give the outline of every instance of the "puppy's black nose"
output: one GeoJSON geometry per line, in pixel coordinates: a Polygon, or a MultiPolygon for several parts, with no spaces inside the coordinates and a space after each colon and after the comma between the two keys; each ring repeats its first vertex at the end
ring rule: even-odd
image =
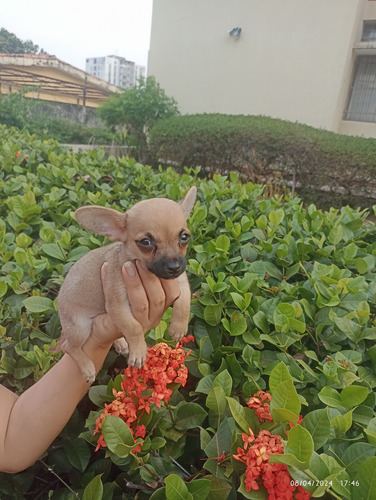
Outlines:
{"type": "Polygon", "coordinates": [[[169,275],[174,276],[178,275],[180,273],[181,269],[181,263],[178,261],[171,261],[166,264],[166,270],[169,275]]]}

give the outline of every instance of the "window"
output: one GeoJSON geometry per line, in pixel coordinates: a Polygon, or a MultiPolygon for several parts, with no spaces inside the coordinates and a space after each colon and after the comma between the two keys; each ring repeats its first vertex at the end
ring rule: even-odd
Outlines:
{"type": "Polygon", "coordinates": [[[355,61],[353,81],[350,90],[350,95],[347,109],[345,113],[345,118],[348,120],[370,122],[376,122],[376,56],[371,55],[369,56],[358,56],[355,61]]]}
{"type": "Polygon", "coordinates": [[[376,21],[365,21],[363,24],[363,31],[361,41],[364,42],[372,42],[376,41],[376,21]]]}

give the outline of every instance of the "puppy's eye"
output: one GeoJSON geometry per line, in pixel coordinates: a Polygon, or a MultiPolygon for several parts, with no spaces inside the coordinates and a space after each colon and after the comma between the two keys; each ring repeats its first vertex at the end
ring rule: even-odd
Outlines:
{"type": "Polygon", "coordinates": [[[190,238],[190,234],[186,233],[182,233],[180,236],[180,243],[183,244],[187,244],[189,242],[190,238]]]}
{"type": "Polygon", "coordinates": [[[137,244],[141,247],[146,248],[148,248],[146,249],[154,247],[152,241],[148,238],[142,238],[141,240],[137,241],[137,244]]]}

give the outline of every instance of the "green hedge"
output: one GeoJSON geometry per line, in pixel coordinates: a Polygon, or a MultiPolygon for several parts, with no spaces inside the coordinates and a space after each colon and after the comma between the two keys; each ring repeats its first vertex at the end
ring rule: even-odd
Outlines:
{"type": "Polygon", "coordinates": [[[314,201],[328,208],[348,203],[355,207],[359,206],[365,208],[374,204],[376,200],[375,169],[376,139],[369,139],[340,135],[296,123],[259,116],[251,116],[211,114],[178,116],[161,121],[155,125],[151,131],[150,143],[151,155],[155,162],[173,162],[176,166],[207,167],[209,171],[221,173],[236,169],[245,179],[264,178],[280,174],[291,188],[294,174],[297,185],[296,189],[306,202],[314,201]]]}
{"type": "MultiPolygon", "coordinates": [[[[73,499],[163,499],[231,500],[246,498],[266,499],[268,495],[259,478],[260,491],[247,491],[245,465],[234,458],[252,429],[256,436],[267,430],[284,439],[285,453],[268,459],[284,463],[292,478],[317,497],[350,499],[376,498],[376,419],[375,415],[376,359],[376,259],[375,226],[365,221],[367,213],[345,207],[324,212],[311,205],[305,209],[298,197],[263,198],[260,185],[239,182],[236,174],[199,180],[197,171],[187,170],[180,176],[171,168],[156,171],[127,159],[104,158],[102,150],[76,155],[63,151],[55,141],[42,140],[25,132],[0,127],[0,320],[0,383],[20,393],[40,378],[59,357],[48,350],[61,331],[56,309],[56,294],[69,268],[83,253],[104,243],[104,239],[85,231],[74,222],[70,213],[83,204],[105,205],[123,211],[142,198],[164,195],[178,201],[193,183],[198,187],[198,199],[188,223],[192,231],[188,270],[193,295],[189,331],[196,338],[186,362],[190,374],[185,388],[174,384],[171,399],[143,417],[146,433],[140,453],[131,452],[133,440],[122,419],[108,418],[103,430],[109,446],[96,451],[95,423],[105,404],[114,400],[112,389],[119,390],[124,359],[111,351],[91,391],[43,458],[25,472],[16,475],[0,474],[1,500],[30,498],[73,499]],[[269,391],[272,422],[259,420],[255,411],[247,406],[250,397],[260,390],[269,391]]],[[[166,332],[171,314],[169,310],[160,325],[147,336],[148,346],[163,341],[173,345],[166,332]]]]}

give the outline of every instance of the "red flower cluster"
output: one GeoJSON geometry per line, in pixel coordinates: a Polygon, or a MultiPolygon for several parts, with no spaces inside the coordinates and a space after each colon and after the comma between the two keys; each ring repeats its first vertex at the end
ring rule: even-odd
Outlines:
{"type": "Polygon", "coordinates": [[[297,500],[307,500],[312,496],[305,489],[299,486],[295,486],[288,471],[286,465],[278,463],[269,463],[269,458],[271,453],[278,454],[283,454],[284,451],[281,437],[277,435],[272,435],[269,431],[263,430],[255,437],[251,429],[249,429],[249,434],[243,433],[242,438],[244,442],[244,447],[237,449],[238,455],[233,455],[235,459],[244,463],[247,467],[245,473],[245,487],[246,491],[259,490],[259,483],[257,480],[261,477],[264,485],[268,492],[268,500],[290,500],[294,498],[297,500]]]}
{"type": "MultiPolygon", "coordinates": [[[[26,155],[25,155],[22,162],[22,165],[25,165],[27,161],[27,159],[26,155]]],[[[18,151],[15,156],[17,158],[22,154],[20,153],[22,152],[18,151]]]]}
{"type": "Polygon", "coordinates": [[[269,402],[271,399],[271,395],[268,393],[263,391],[259,391],[252,396],[246,405],[250,408],[253,408],[257,416],[262,423],[266,421],[272,422],[273,420],[270,411],[270,406],[269,402]]]}
{"type": "MultiPolygon", "coordinates": [[[[242,433],[243,444],[243,448],[237,447],[237,454],[232,456],[237,460],[240,461],[246,465],[245,478],[245,491],[258,490],[262,481],[268,492],[268,500],[308,500],[312,495],[300,486],[296,486],[291,477],[285,464],[275,463],[269,463],[270,454],[283,454],[284,450],[281,436],[272,434],[266,430],[261,430],[256,438],[250,428],[248,433],[242,433]]],[[[259,391],[250,399],[247,405],[254,410],[259,419],[262,423],[266,421],[272,422],[269,402],[271,399],[271,395],[263,391],[259,391]]]]}
{"type": "MultiPolygon", "coordinates": [[[[173,391],[167,386],[172,383],[179,383],[184,387],[188,375],[188,371],[184,363],[186,358],[191,352],[185,353],[180,344],[194,340],[193,335],[184,338],[173,348],[164,343],[159,343],[149,349],[145,365],[140,369],[133,367],[127,367],[124,371],[124,378],[121,385],[122,391],[113,390],[115,400],[105,406],[103,411],[96,421],[96,427],[94,434],[100,433],[97,444],[96,451],[101,447],[107,447],[101,431],[106,414],[122,418],[128,426],[135,438],[139,437],[144,438],[146,433],[145,425],[140,425],[139,422],[144,412],[149,413],[151,404],[161,407],[161,401],[168,402],[173,391]]],[[[141,450],[140,444],[132,452],[137,452],[141,450]]]]}

